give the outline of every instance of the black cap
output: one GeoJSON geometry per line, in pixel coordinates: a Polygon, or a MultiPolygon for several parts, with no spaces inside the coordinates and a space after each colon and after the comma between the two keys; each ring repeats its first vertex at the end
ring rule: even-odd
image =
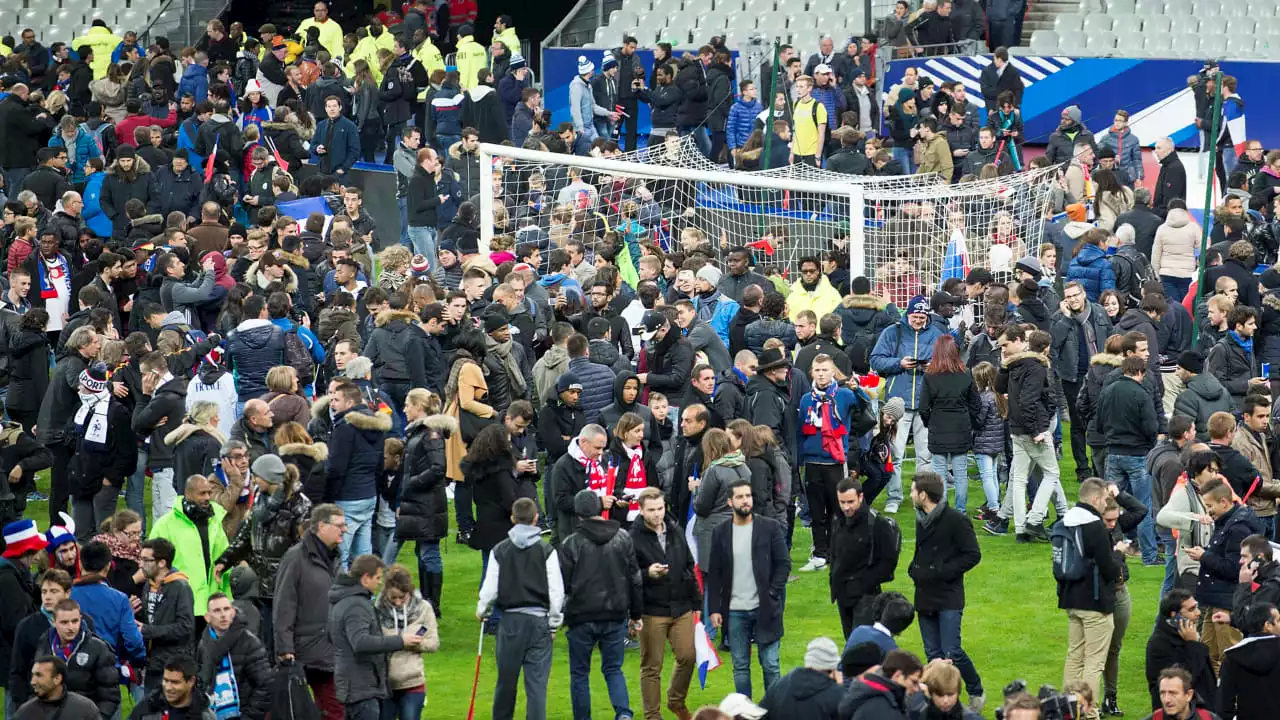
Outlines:
{"type": "Polygon", "coordinates": [[[484,329],[486,333],[491,333],[499,329],[509,326],[510,322],[508,315],[503,310],[489,310],[484,317],[484,329]]]}
{"type": "Polygon", "coordinates": [[[1204,358],[1199,352],[1191,350],[1182,352],[1179,356],[1177,362],[1177,367],[1185,370],[1194,374],[1201,374],[1204,370],[1204,358]]]}

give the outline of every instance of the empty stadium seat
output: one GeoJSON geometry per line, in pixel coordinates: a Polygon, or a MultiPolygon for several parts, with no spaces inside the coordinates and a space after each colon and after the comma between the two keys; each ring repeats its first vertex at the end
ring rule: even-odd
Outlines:
{"type": "Polygon", "coordinates": [[[1035,30],[1032,34],[1030,42],[1033,53],[1037,55],[1055,55],[1059,46],[1059,37],[1056,32],[1049,30],[1035,30]]]}
{"type": "Polygon", "coordinates": [[[1213,16],[1209,17],[1200,17],[1199,23],[1198,33],[1204,36],[1218,35],[1226,32],[1227,22],[1227,18],[1219,16],[1213,16]]]}
{"type": "Polygon", "coordinates": [[[1112,21],[1111,30],[1119,33],[1131,30],[1140,30],[1142,26],[1142,19],[1137,15],[1130,13],[1122,14],[1110,14],[1112,21]]]}
{"type": "Polygon", "coordinates": [[[1083,22],[1082,29],[1086,34],[1102,31],[1111,31],[1113,28],[1113,17],[1104,14],[1094,13],[1085,17],[1083,22]]]}
{"type": "MultiPolygon", "coordinates": [[[[817,21],[817,16],[806,13],[798,13],[788,16],[787,24],[788,29],[795,33],[803,33],[811,31],[820,31],[823,33],[831,33],[835,28],[819,27],[817,21]]],[[[843,44],[843,39],[841,38],[836,40],[837,47],[843,44]]]]}
{"type": "Polygon", "coordinates": [[[1145,38],[1144,34],[1139,30],[1128,30],[1116,33],[1116,48],[1119,53],[1123,54],[1144,49],[1145,38]]]}
{"type": "Polygon", "coordinates": [[[610,38],[614,35],[614,30],[608,26],[597,27],[594,36],[594,43],[601,46],[608,42],[610,38]]]}
{"type": "Polygon", "coordinates": [[[1067,55],[1075,54],[1082,51],[1086,48],[1087,42],[1085,34],[1080,31],[1058,31],[1059,42],[1058,43],[1060,53],[1067,55]]]}
{"type": "Polygon", "coordinates": [[[1275,17],[1280,10],[1276,3],[1269,0],[1251,0],[1247,9],[1247,15],[1255,19],[1275,17]]]}
{"type": "Polygon", "coordinates": [[[702,14],[696,17],[696,28],[700,31],[722,32],[725,28],[725,24],[726,16],[714,12],[702,14]]]}
{"type": "Polygon", "coordinates": [[[1092,33],[1086,33],[1086,48],[1093,54],[1112,54],[1116,47],[1116,34],[1110,31],[1100,31],[1092,33]]]}
{"type": "Polygon", "coordinates": [[[1256,30],[1255,19],[1247,17],[1236,17],[1228,19],[1226,34],[1229,38],[1247,35],[1252,37],[1256,30]]]}
{"type": "Polygon", "coordinates": [[[38,29],[42,26],[50,24],[50,13],[46,10],[40,10],[30,9],[21,12],[19,16],[19,23],[25,26],[38,29]]]}
{"type": "Polygon", "coordinates": [[[117,14],[117,23],[125,27],[140,28],[146,24],[149,19],[148,15],[137,9],[128,9],[122,11],[117,14]]]}
{"type": "Polygon", "coordinates": [[[1172,33],[1171,51],[1174,57],[1184,57],[1195,56],[1199,53],[1201,36],[1195,33],[1172,33]]]}
{"type": "Polygon", "coordinates": [[[744,8],[747,12],[757,15],[766,12],[771,12],[775,9],[774,0],[746,0],[744,8]]]}
{"type": "Polygon", "coordinates": [[[1200,37],[1199,53],[1206,57],[1218,57],[1226,54],[1228,45],[1227,36],[1218,34],[1220,35],[1204,35],[1200,37]]]}
{"type": "Polygon", "coordinates": [[[1170,15],[1170,32],[1174,34],[1185,33],[1189,33],[1193,34],[1199,32],[1199,19],[1191,15],[1170,15]]]}
{"type": "Polygon", "coordinates": [[[1154,16],[1147,16],[1142,18],[1142,30],[1144,34],[1157,33],[1162,33],[1166,34],[1170,32],[1170,17],[1162,15],[1156,15],[1154,16]]]}
{"type": "Polygon", "coordinates": [[[1221,2],[1205,2],[1202,0],[1198,0],[1193,3],[1193,9],[1195,14],[1200,17],[1219,17],[1223,12],[1221,2]]]}
{"type": "Polygon", "coordinates": [[[1156,16],[1164,14],[1164,0],[1137,0],[1135,7],[1135,14],[1144,15],[1156,16]]]}
{"type": "Polygon", "coordinates": [[[756,26],[756,17],[745,12],[737,12],[726,15],[724,21],[724,26],[730,30],[754,30],[756,26]]]}
{"type": "Polygon", "coordinates": [[[1125,13],[1133,13],[1136,6],[1136,0],[1106,0],[1106,12],[1113,15],[1125,13]]]}
{"type": "Polygon", "coordinates": [[[1195,7],[1192,0],[1165,0],[1165,4],[1164,13],[1171,15],[1192,15],[1195,11],[1195,7]]]}
{"type": "Polygon", "coordinates": [[[617,28],[621,30],[628,30],[634,28],[637,23],[637,14],[627,10],[615,10],[610,13],[608,24],[610,27],[617,28]]]}
{"type": "Polygon", "coordinates": [[[1238,2],[1226,3],[1222,9],[1221,15],[1231,18],[1254,17],[1251,11],[1254,8],[1239,0],[1238,2]]]}
{"type": "Polygon", "coordinates": [[[757,28],[762,31],[769,32],[779,35],[785,35],[787,28],[787,15],[784,11],[769,10],[757,14],[757,28]]]}
{"type": "Polygon", "coordinates": [[[1250,34],[1244,35],[1228,35],[1226,43],[1226,54],[1231,57],[1252,57],[1256,55],[1256,39],[1250,34]]]}
{"type": "Polygon", "coordinates": [[[1078,31],[1082,29],[1085,17],[1079,14],[1066,13],[1058,15],[1054,19],[1054,30],[1060,33],[1067,31],[1078,31]]]}
{"type": "Polygon", "coordinates": [[[1173,40],[1173,36],[1167,33],[1152,33],[1145,36],[1144,50],[1159,56],[1167,55],[1170,52],[1173,40]]]}
{"type": "Polygon", "coordinates": [[[715,12],[730,13],[739,12],[743,10],[744,4],[744,0],[715,0],[714,6],[715,12]]]}

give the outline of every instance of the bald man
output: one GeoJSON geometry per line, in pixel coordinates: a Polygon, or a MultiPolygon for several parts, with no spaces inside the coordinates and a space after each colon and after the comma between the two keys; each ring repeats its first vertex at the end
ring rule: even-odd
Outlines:
{"type": "Polygon", "coordinates": [[[274,415],[269,405],[261,399],[252,399],[245,403],[243,415],[232,429],[231,438],[245,443],[249,450],[250,463],[256,461],[258,457],[275,451],[271,432],[274,422],[274,415]]]}

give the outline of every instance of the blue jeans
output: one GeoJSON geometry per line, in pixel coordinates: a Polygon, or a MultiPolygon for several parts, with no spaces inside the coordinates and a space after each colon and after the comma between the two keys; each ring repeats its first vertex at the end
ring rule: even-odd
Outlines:
{"type": "MultiPolygon", "coordinates": [[[[1140,455],[1121,455],[1109,453],[1106,458],[1105,481],[1115,482],[1120,489],[1131,494],[1146,507],[1151,507],[1152,499],[1151,481],[1146,469],[1145,457],[1140,455]]],[[[1138,526],[1137,535],[1144,565],[1157,563],[1157,552],[1154,520],[1149,512],[1138,526]]]]}
{"type": "MultiPolygon", "coordinates": [[[[754,639],[757,616],[757,610],[745,611],[730,610],[728,617],[728,641],[732,660],[735,691],[752,698],[751,657],[751,645],[754,639]]],[[[766,645],[757,645],[759,661],[762,668],[765,692],[780,678],[780,640],[766,645]]]]}
{"type": "Polygon", "coordinates": [[[397,197],[397,204],[400,220],[400,244],[411,249],[412,247],[408,231],[407,197],[397,197]]]}
{"type": "Polygon", "coordinates": [[[344,704],[344,720],[379,720],[381,712],[381,701],[377,699],[367,699],[350,704],[344,704]]]}
{"type": "Polygon", "coordinates": [[[975,453],[974,457],[979,471],[987,509],[998,511],[1000,502],[999,493],[999,486],[997,474],[997,464],[998,456],[975,453]]]}
{"type": "Polygon", "coordinates": [[[420,720],[425,702],[425,692],[411,692],[400,690],[392,690],[389,698],[382,700],[381,712],[378,720],[420,720]]]}
{"type": "Polygon", "coordinates": [[[1165,545],[1166,555],[1165,573],[1160,592],[1161,598],[1175,587],[1177,576],[1177,552],[1176,543],[1170,530],[1159,528],[1157,532],[1161,543],[1165,545]]]}
{"type": "Polygon", "coordinates": [[[931,464],[934,472],[940,476],[949,484],[953,485],[955,494],[954,507],[962,513],[966,511],[968,491],[967,460],[967,453],[945,455],[939,454],[933,455],[931,464]]]}
{"type": "Polygon", "coordinates": [[[966,690],[970,697],[984,695],[982,681],[972,661],[961,646],[961,631],[963,610],[942,610],[935,613],[918,613],[918,622],[926,655],[928,660],[940,658],[950,659],[961,674],[966,690]]]}
{"type": "Polygon", "coordinates": [[[1181,302],[1188,292],[1191,282],[1191,278],[1174,277],[1161,274],[1160,281],[1168,298],[1174,302],[1181,302]]]}
{"type": "Polygon", "coordinates": [[[440,550],[440,540],[432,541],[418,540],[416,543],[416,553],[418,560],[420,573],[424,571],[428,573],[443,573],[443,565],[440,550]]]}
{"type": "Polygon", "coordinates": [[[906,174],[911,174],[915,172],[916,168],[913,162],[913,152],[911,148],[898,147],[896,146],[891,149],[891,153],[894,159],[898,161],[906,174]]]}
{"type": "Polygon", "coordinates": [[[607,118],[594,118],[594,128],[597,136],[603,138],[608,139],[612,137],[612,125],[607,118]]]}
{"type": "Polygon", "coordinates": [[[340,541],[341,564],[344,570],[349,567],[351,558],[372,552],[372,529],[377,499],[374,497],[361,500],[340,501],[336,503],[344,512],[347,528],[340,541]]]}
{"type": "Polygon", "coordinates": [[[577,132],[574,147],[572,148],[573,154],[584,156],[588,154],[592,143],[598,137],[593,124],[577,132]]]}
{"type": "Polygon", "coordinates": [[[428,260],[429,271],[433,276],[440,267],[437,240],[437,229],[433,227],[425,227],[409,226],[408,234],[413,252],[424,256],[428,260]]]}
{"type": "Polygon", "coordinates": [[[437,134],[436,138],[441,154],[447,153],[452,145],[459,142],[462,136],[458,135],[437,134]]]}
{"type": "Polygon", "coordinates": [[[626,679],[622,672],[627,634],[627,622],[607,622],[584,623],[567,628],[567,635],[569,655],[570,689],[572,712],[574,720],[591,720],[590,665],[594,648],[599,645],[601,656],[601,670],[605,678],[610,702],[615,712],[615,719],[634,717],[629,705],[629,695],[626,679]]]}

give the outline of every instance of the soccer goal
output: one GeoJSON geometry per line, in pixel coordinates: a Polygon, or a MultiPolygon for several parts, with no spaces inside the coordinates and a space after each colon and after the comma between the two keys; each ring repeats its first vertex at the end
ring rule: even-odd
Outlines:
{"type": "Polygon", "coordinates": [[[695,153],[638,151],[612,158],[568,155],[482,143],[480,150],[481,177],[480,204],[482,248],[487,249],[495,233],[509,236],[518,243],[533,242],[545,252],[575,239],[594,252],[604,246],[609,232],[616,233],[616,247],[650,244],[665,253],[708,246],[719,256],[732,247],[749,246],[762,270],[794,278],[799,260],[833,250],[852,276],[866,275],[875,281],[879,292],[904,303],[912,294],[933,289],[945,278],[962,277],[972,267],[988,267],[1001,279],[1011,278],[1013,265],[1022,255],[1038,253],[1057,168],[1045,168],[987,180],[947,185],[936,176],[857,177],[797,166],[757,172],[739,172],[716,167],[695,153]]]}

